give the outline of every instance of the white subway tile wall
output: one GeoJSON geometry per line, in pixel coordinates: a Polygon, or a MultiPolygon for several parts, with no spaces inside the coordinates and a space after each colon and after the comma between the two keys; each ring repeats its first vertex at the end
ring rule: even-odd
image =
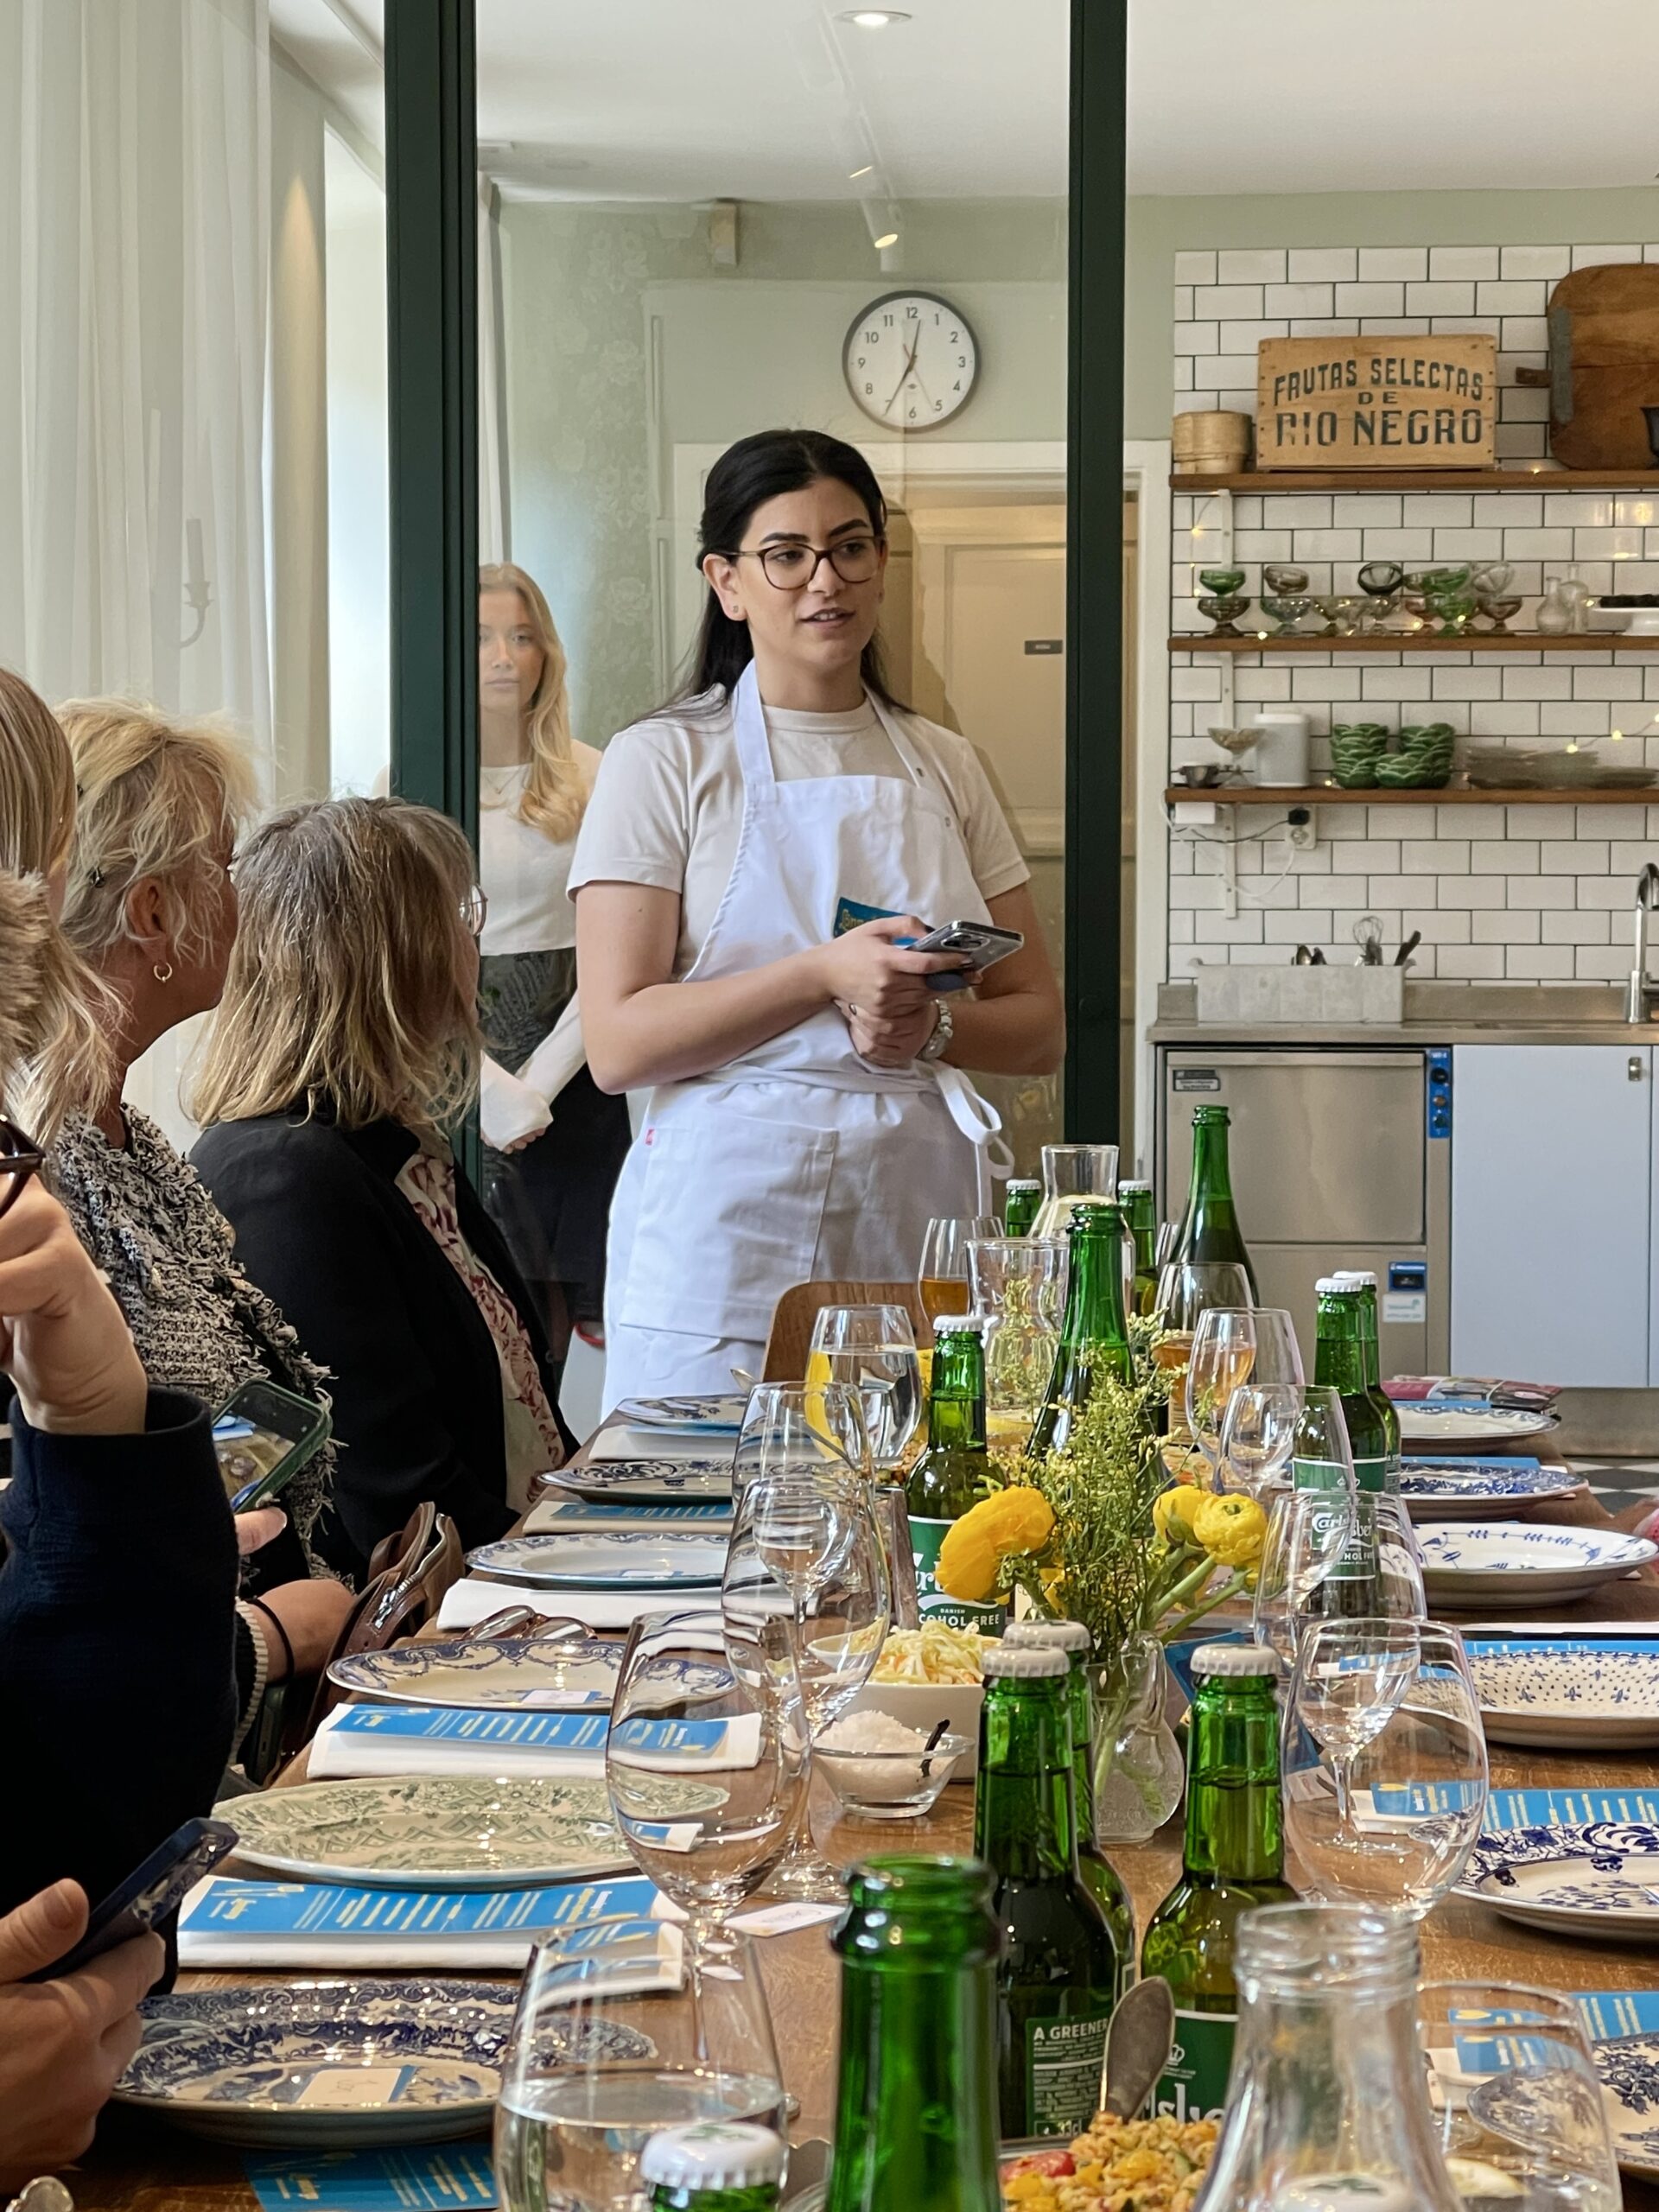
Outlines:
{"type": "MultiPolygon", "coordinates": [[[[1351,958],[1355,921],[1375,912],[1390,944],[1421,930],[1413,974],[1457,982],[1621,982],[1629,969],[1629,914],[1636,873],[1659,853],[1659,784],[1653,805],[1474,807],[1433,803],[1319,807],[1313,849],[1294,851],[1272,810],[1218,808],[1216,825],[1172,831],[1168,919],[1172,977],[1205,964],[1282,963],[1299,942],[1351,958]]],[[[1547,365],[1546,305],[1552,284],[1573,268],[1659,257],[1659,245],[1211,250],[1174,256],[1175,410],[1255,409],[1255,345],[1269,337],[1485,329],[1498,338],[1500,388],[1497,461],[1521,464],[1546,453],[1548,392],[1516,385],[1517,370],[1547,365]]],[[[1312,592],[1353,592],[1361,563],[1509,560],[1525,603],[1512,626],[1531,628],[1537,598],[1551,578],[1573,572],[1594,590],[1659,591],[1659,496],[1552,492],[1545,477],[1537,493],[1240,494],[1232,499],[1232,558],[1259,599],[1262,563],[1286,562],[1308,570],[1312,592]]],[[[1447,653],[1408,659],[1395,650],[1231,659],[1237,721],[1276,701],[1306,708],[1313,720],[1314,771],[1328,766],[1331,721],[1446,721],[1468,741],[1529,746],[1599,743],[1610,757],[1659,769],[1659,655],[1621,660],[1588,644],[1582,652],[1447,653]]],[[[1171,767],[1218,761],[1206,730],[1218,720],[1223,677],[1218,656],[1171,655],[1171,767]]],[[[1197,569],[1219,563],[1222,503],[1178,493],[1174,498],[1171,629],[1202,631],[1197,569]]]]}

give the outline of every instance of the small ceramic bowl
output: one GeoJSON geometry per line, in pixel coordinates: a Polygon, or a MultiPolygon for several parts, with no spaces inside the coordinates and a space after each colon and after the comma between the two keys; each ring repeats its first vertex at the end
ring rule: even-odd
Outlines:
{"type": "Polygon", "coordinates": [[[858,1817],[876,1820],[897,1820],[918,1817],[931,1809],[950,1777],[960,1758],[971,1748],[966,1738],[948,1732],[929,1753],[920,1747],[894,1751],[836,1750],[816,1742],[811,1762],[828,1777],[844,1809],[858,1817]]]}
{"type": "Polygon", "coordinates": [[[1198,571],[1198,580],[1207,593],[1219,596],[1229,596],[1239,593],[1245,581],[1245,571],[1241,568],[1207,568],[1198,571]]]}

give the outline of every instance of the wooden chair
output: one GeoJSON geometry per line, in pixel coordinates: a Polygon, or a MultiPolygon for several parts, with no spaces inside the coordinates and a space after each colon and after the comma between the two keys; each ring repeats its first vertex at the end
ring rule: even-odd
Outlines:
{"type": "Polygon", "coordinates": [[[818,1313],[828,1306],[894,1304],[907,1310],[919,1345],[931,1342],[928,1324],[916,1281],[876,1282],[821,1279],[796,1285],[783,1293],[774,1308],[760,1379],[770,1382],[804,1380],[813,1328],[818,1313]]]}

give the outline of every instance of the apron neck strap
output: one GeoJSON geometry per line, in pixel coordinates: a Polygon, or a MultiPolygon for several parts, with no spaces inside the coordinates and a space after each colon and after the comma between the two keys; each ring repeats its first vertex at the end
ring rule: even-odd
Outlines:
{"type": "MultiPolygon", "coordinates": [[[[746,787],[752,790],[773,786],[776,778],[753,658],[744,668],[732,693],[734,734],[740,766],[746,787]]],[[[927,772],[893,710],[867,688],[864,695],[909,777],[919,786],[928,784],[927,772]]]]}

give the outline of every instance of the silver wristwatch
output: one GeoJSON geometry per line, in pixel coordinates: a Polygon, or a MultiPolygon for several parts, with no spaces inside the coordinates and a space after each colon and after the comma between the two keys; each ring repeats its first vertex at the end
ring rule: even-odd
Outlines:
{"type": "Polygon", "coordinates": [[[951,1044],[954,1034],[954,1015],[946,1000],[942,995],[936,1002],[935,1025],[932,1033],[918,1054],[918,1058],[925,1062],[936,1061],[942,1058],[951,1044]]]}

